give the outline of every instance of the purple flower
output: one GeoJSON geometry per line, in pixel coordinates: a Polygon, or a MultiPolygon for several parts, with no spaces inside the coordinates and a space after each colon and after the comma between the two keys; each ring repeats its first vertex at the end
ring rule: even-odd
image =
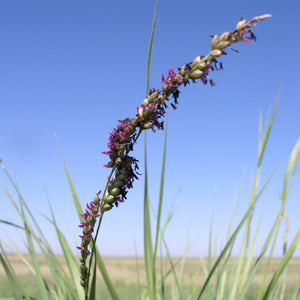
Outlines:
{"type": "Polygon", "coordinates": [[[80,238],[84,240],[91,240],[92,238],[92,236],[88,235],[90,236],[84,235],[79,235],[80,238]]]}
{"type": "Polygon", "coordinates": [[[90,253],[89,249],[88,251],[88,246],[92,237],[93,239],[92,234],[94,230],[94,225],[96,222],[96,218],[100,216],[98,212],[99,212],[100,208],[100,201],[99,196],[101,192],[100,190],[96,195],[93,201],[87,204],[86,207],[85,211],[81,216],[83,220],[78,226],[83,229],[82,230],[83,235],[79,235],[82,241],[80,246],[77,247],[77,249],[81,250],[81,258],[84,262],[86,258],[90,253]]]}
{"type": "Polygon", "coordinates": [[[108,145],[109,150],[101,153],[110,156],[110,162],[103,167],[113,168],[117,164],[115,163],[122,161],[125,155],[130,151],[132,146],[134,142],[136,127],[133,123],[131,119],[126,119],[124,120],[120,120],[117,122],[121,123],[114,129],[109,134],[108,142],[107,147],[108,145]]]}
{"type": "Polygon", "coordinates": [[[241,41],[248,43],[250,43],[252,39],[247,37],[246,38],[246,34],[250,31],[249,30],[248,28],[243,28],[241,31],[239,36],[240,36],[241,41]]]}
{"type": "Polygon", "coordinates": [[[170,68],[168,74],[167,78],[165,78],[163,74],[161,78],[163,83],[163,91],[167,86],[175,87],[177,88],[183,81],[183,77],[179,74],[175,72],[172,68],[170,68]]]}

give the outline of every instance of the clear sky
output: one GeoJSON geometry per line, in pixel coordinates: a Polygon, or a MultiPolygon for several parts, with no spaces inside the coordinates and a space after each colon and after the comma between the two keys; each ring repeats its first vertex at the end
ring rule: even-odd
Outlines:
{"type": "MultiPolygon", "coordinates": [[[[82,205],[92,200],[97,191],[104,188],[109,171],[102,167],[108,161],[101,151],[106,151],[109,131],[117,125],[117,120],[134,116],[145,95],[147,58],[155,1],[120,0],[100,1],[2,1],[0,5],[0,156],[9,171],[15,170],[21,192],[53,245],[57,244],[54,231],[41,215],[50,215],[45,189],[48,194],[59,224],[74,249],[79,242],[78,220],[54,136],[57,135],[69,171],[82,205]]],[[[270,13],[273,17],[258,24],[254,30],[258,40],[249,44],[236,44],[239,54],[228,50],[228,55],[221,58],[225,70],[212,73],[211,78],[217,83],[214,88],[198,83],[181,89],[178,110],[169,110],[166,182],[164,197],[164,218],[175,198],[175,214],[166,233],[166,238],[173,256],[181,254],[189,237],[191,255],[206,255],[211,209],[214,209],[214,227],[219,239],[219,246],[225,244],[228,225],[235,201],[235,193],[244,175],[244,183],[241,194],[236,221],[240,219],[247,206],[250,181],[256,166],[258,143],[258,123],[260,110],[265,118],[270,107],[274,105],[278,92],[282,89],[278,110],[261,171],[261,187],[275,167],[280,166],[255,211],[254,227],[263,215],[261,234],[257,242],[259,250],[279,209],[284,171],[291,151],[300,135],[299,35],[300,21],[299,17],[300,5],[298,1],[261,0],[237,1],[162,0],[159,5],[154,43],[150,87],[161,88],[161,73],[167,74],[169,67],[176,68],[210,51],[210,35],[233,30],[240,17],[248,19],[261,14],[270,13]]],[[[135,245],[139,255],[143,255],[143,174],[128,194],[127,201],[105,215],[98,243],[103,255],[135,255],[135,245]]],[[[148,132],[148,141],[150,198],[156,208],[162,156],[163,132],[148,132]]],[[[287,213],[290,219],[289,243],[300,226],[300,177],[296,174],[294,187],[287,202],[287,213]]],[[[20,224],[19,219],[4,192],[0,190],[0,218],[20,224]]],[[[7,233],[21,249],[25,249],[20,236],[7,226],[0,225],[0,237],[6,239],[7,233]]],[[[143,173],[143,137],[136,146],[134,154],[140,161],[140,171],[143,173]]],[[[1,171],[0,179],[16,199],[16,194],[1,171]]],[[[281,255],[282,229],[276,254],[281,255]]]]}

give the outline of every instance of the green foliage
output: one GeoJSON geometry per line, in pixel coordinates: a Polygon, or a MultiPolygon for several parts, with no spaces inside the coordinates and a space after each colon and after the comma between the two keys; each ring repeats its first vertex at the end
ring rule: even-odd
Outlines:
{"type": "MultiPolygon", "coordinates": [[[[68,272],[66,273],[46,237],[40,228],[37,221],[34,217],[21,195],[16,183],[8,174],[3,164],[1,165],[12,184],[19,198],[19,207],[10,193],[6,190],[2,183],[1,184],[9,199],[18,213],[23,224],[22,228],[25,232],[30,261],[19,251],[16,253],[25,263],[34,278],[36,286],[39,291],[39,299],[80,299],[84,293],[78,283],[78,278],[79,274],[76,260],[63,234],[59,229],[56,223],[51,207],[52,219],[48,219],[52,224],[56,230],[57,236],[59,240],[61,248],[64,253],[68,268],[68,272]],[[49,283],[44,277],[41,271],[39,260],[40,254],[40,252],[51,272],[52,280],[55,284],[49,283]],[[73,282],[67,278],[73,278],[73,282]],[[31,222],[35,226],[30,226],[31,222]]],[[[1,256],[1,261],[13,290],[17,292],[16,299],[21,299],[20,297],[30,298],[26,290],[19,281],[10,264],[7,256],[1,256]]],[[[1,244],[2,253],[6,253],[4,251],[1,244]]],[[[17,227],[14,224],[10,226],[17,227]]]]}
{"type": "MultiPolygon", "coordinates": [[[[144,172],[145,176],[144,189],[144,249],[145,265],[147,282],[148,292],[150,300],[155,300],[156,298],[155,284],[156,282],[155,265],[157,249],[157,241],[158,233],[156,233],[155,245],[154,252],[153,248],[151,232],[150,211],[148,188],[148,183],[147,160],[147,136],[145,130],[145,146],[144,155],[145,161],[144,172]]],[[[153,22],[150,41],[148,59],[147,67],[146,90],[146,96],[147,96],[149,89],[150,76],[153,44],[155,29],[157,11],[159,0],[157,0],[155,6],[153,22]]],[[[159,226],[160,214],[159,212],[157,219],[157,226],[159,226]]]]}

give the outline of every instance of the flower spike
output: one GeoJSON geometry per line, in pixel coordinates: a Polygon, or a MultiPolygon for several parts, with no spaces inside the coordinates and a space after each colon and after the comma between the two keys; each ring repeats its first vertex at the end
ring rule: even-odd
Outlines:
{"type": "MultiPolygon", "coordinates": [[[[171,68],[169,69],[167,77],[161,75],[162,85],[161,90],[151,89],[147,96],[136,110],[136,114],[132,119],[128,118],[119,121],[119,125],[109,133],[108,144],[107,143],[108,151],[101,152],[109,157],[109,161],[104,167],[113,169],[112,170],[101,200],[99,190],[92,202],[88,203],[85,211],[82,215],[82,221],[79,226],[82,230],[81,241],[81,245],[77,247],[80,250],[81,256],[80,260],[81,284],[85,289],[88,285],[89,275],[89,270],[86,264],[87,259],[90,254],[89,246],[92,240],[94,248],[95,243],[93,235],[97,218],[100,218],[97,231],[98,233],[103,214],[127,199],[128,190],[133,187],[133,183],[139,176],[138,170],[139,168],[137,159],[129,155],[142,131],[150,129],[154,132],[157,130],[163,130],[163,121],[160,120],[165,116],[169,102],[175,110],[177,107],[180,92],[178,88],[182,85],[185,86],[191,82],[195,82],[199,79],[204,85],[209,82],[211,86],[215,86],[214,82],[210,77],[212,71],[217,70],[223,70],[223,65],[217,59],[226,54],[225,50],[229,47],[235,51],[231,46],[235,43],[242,42],[248,43],[257,39],[252,30],[256,23],[272,16],[267,14],[258,16],[249,21],[241,19],[234,31],[222,33],[219,37],[216,35],[211,36],[211,50],[207,56],[199,55],[193,61],[178,68],[178,72],[171,68]],[[174,101],[169,100],[171,96],[174,101]]],[[[92,248],[92,253],[96,249],[92,248]]]]}

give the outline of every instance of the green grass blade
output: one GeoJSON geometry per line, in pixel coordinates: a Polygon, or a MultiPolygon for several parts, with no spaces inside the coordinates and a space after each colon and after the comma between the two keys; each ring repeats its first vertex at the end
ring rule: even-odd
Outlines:
{"type": "Polygon", "coordinates": [[[154,37],[156,20],[158,7],[159,0],[156,0],[156,2],[154,12],[152,27],[151,34],[149,49],[147,65],[147,73],[146,90],[146,95],[148,94],[150,78],[151,67],[152,61],[152,54],[154,37]]]}
{"type": "Polygon", "coordinates": [[[0,220],[0,224],[1,223],[12,226],[13,227],[17,227],[15,228],[25,230],[24,227],[21,226],[11,222],[3,220],[0,220]]]}
{"type": "MultiPolygon", "coordinates": [[[[17,186],[8,173],[2,164],[1,165],[10,181],[14,187],[19,196],[21,209],[20,210],[11,196],[2,184],[1,184],[5,191],[8,197],[13,204],[15,208],[18,212],[23,222],[25,230],[27,241],[28,246],[28,250],[32,260],[34,269],[35,269],[35,275],[37,279],[38,285],[40,289],[41,293],[43,299],[47,299],[48,295],[48,289],[41,273],[38,262],[37,257],[37,255],[34,248],[32,237],[33,234],[34,236],[34,231],[30,227],[27,221],[26,216],[24,210],[25,202],[24,202],[19,190],[17,186]]],[[[41,240],[36,237],[35,238],[36,242],[40,245],[41,245],[41,240]]],[[[34,222],[35,221],[33,217],[31,216],[34,222]]],[[[27,205],[26,208],[28,210],[27,205]]]]}
{"type": "Polygon", "coordinates": [[[93,275],[90,288],[89,296],[89,300],[93,300],[96,299],[96,270],[97,272],[96,266],[97,268],[96,263],[96,261],[95,261],[93,269],[93,275]]]}
{"type": "Polygon", "coordinates": [[[179,272],[179,281],[180,285],[178,287],[178,291],[180,291],[180,299],[182,299],[183,298],[182,291],[184,283],[184,271],[186,266],[187,256],[189,248],[189,236],[188,236],[186,241],[184,250],[183,254],[181,258],[181,264],[179,272]]]}
{"type": "MultiPolygon", "coordinates": [[[[299,138],[292,152],[286,169],[284,181],[283,191],[283,202],[280,210],[275,221],[262,249],[260,254],[255,263],[248,277],[247,283],[244,287],[239,299],[243,299],[248,289],[257,269],[265,254],[269,245],[270,245],[272,237],[276,229],[278,228],[281,221],[283,211],[287,196],[292,184],[294,175],[295,175],[296,169],[299,163],[300,151],[300,140],[299,138]],[[292,177],[289,185],[289,179],[290,175],[292,177]]],[[[262,294],[263,288],[263,283],[261,286],[260,294],[262,294]]],[[[264,282],[265,278],[263,281],[264,282]]]]}
{"type": "Polygon", "coordinates": [[[164,139],[163,158],[162,162],[161,179],[160,184],[159,199],[157,215],[156,232],[155,237],[154,256],[154,265],[157,253],[158,243],[159,237],[160,225],[162,209],[163,198],[164,182],[165,173],[166,159],[167,136],[167,118],[166,121],[164,139]]]}
{"type": "Polygon", "coordinates": [[[227,251],[231,248],[244,224],[252,212],[253,209],[260,196],[265,189],[268,184],[273,176],[276,170],[275,169],[259,193],[256,198],[249,206],[243,218],[240,222],[232,235],[223,249],[221,253],[218,257],[207,278],[203,286],[200,291],[198,296],[197,299],[200,299],[204,292],[212,277],[212,276],[227,253],[227,251]]]}
{"type": "Polygon", "coordinates": [[[227,275],[227,271],[226,267],[228,264],[230,260],[233,244],[231,247],[230,246],[224,256],[224,263],[221,265],[217,267],[219,267],[219,271],[216,280],[216,285],[214,286],[214,290],[215,294],[213,298],[214,299],[223,299],[224,287],[226,281],[227,275]]]}
{"type": "MultiPolygon", "coordinates": [[[[43,294],[44,298],[48,298],[48,288],[46,283],[40,272],[37,268],[38,266],[36,253],[33,247],[32,237],[38,245],[52,274],[54,277],[62,271],[61,265],[58,262],[55,269],[53,258],[57,258],[42,232],[26,203],[22,197],[18,188],[16,184],[13,181],[12,183],[18,194],[20,199],[21,211],[15,204],[15,207],[24,223],[25,228],[21,227],[25,231],[27,239],[27,247],[32,258],[33,262],[33,274],[40,279],[38,281],[40,289],[43,294]],[[25,215],[24,208],[27,211],[37,230],[40,234],[41,238],[37,236],[33,229],[34,228],[29,227],[27,219],[25,215]],[[52,254],[52,259],[50,258],[52,254]],[[51,260],[51,263],[48,262],[51,260]]],[[[6,191],[8,197],[12,203],[15,203],[10,194],[6,191]]],[[[24,261],[25,258],[20,255],[16,254],[24,261]]],[[[59,285],[61,280],[55,281],[59,285]]],[[[30,267],[31,271],[32,269],[31,265],[30,267]]],[[[65,275],[63,278],[67,278],[65,275]]],[[[6,174],[10,177],[8,173],[6,174]]],[[[17,227],[20,228],[20,226],[17,227]]]]}
{"type": "Polygon", "coordinates": [[[258,159],[257,168],[260,168],[265,150],[270,133],[272,128],[275,117],[278,104],[280,96],[280,91],[277,96],[277,98],[273,110],[270,121],[269,120],[268,125],[266,124],[263,136],[261,143],[259,147],[259,154],[258,159]]]}
{"type": "Polygon", "coordinates": [[[164,268],[163,257],[162,250],[162,246],[160,242],[160,248],[161,252],[160,259],[160,273],[161,279],[159,283],[160,284],[159,291],[160,289],[160,293],[159,295],[161,300],[165,300],[166,295],[165,294],[166,288],[165,277],[166,279],[164,268]]]}
{"type": "Polygon", "coordinates": [[[285,203],[292,186],[295,173],[299,163],[300,159],[300,138],[299,138],[296,143],[296,144],[293,149],[289,159],[285,174],[284,181],[283,189],[282,198],[283,203],[285,203]],[[290,176],[292,178],[289,180],[290,176]]]}
{"type": "MultiPolygon", "coordinates": [[[[100,271],[102,275],[109,292],[111,296],[114,300],[118,299],[118,297],[113,284],[109,276],[103,261],[99,252],[96,247],[97,266],[100,271]]],[[[83,213],[83,211],[80,203],[70,176],[61,151],[59,145],[57,140],[57,142],[58,147],[64,167],[64,168],[70,188],[72,193],[73,199],[79,218],[80,218],[83,213]]]]}
{"type": "Polygon", "coordinates": [[[119,298],[117,294],[113,284],[109,276],[102,258],[97,248],[96,249],[96,260],[97,266],[101,273],[106,286],[109,292],[112,299],[114,300],[118,300],[119,298]]]}
{"type": "Polygon", "coordinates": [[[300,296],[300,282],[295,286],[294,290],[291,300],[297,300],[297,299],[299,300],[300,298],[300,297],[297,296],[300,296]]]}
{"type": "MultiPolygon", "coordinates": [[[[181,293],[181,285],[176,272],[175,267],[179,261],[179,260],[174,264],[168,247],[164,237],[165,236],[165,232],[170,221],[173,215],[172,208],[172,206],[169,212],[163,228],[161,232],[161,238],[163,242],[164,246],[170,266],[170,271],[173,275],[175,280],[175,284],[176,290],[177,295],[179,295],[179,300],[181,297],[180,298],[181,293]]],[[[169,273],[168,271],[167,275],[169,273]]],[[[181,259],[180,260],[181,262],[181,259]]],[[[175,290],[174,291],[175,293],[175,290]]]]}
{"type": "MultiPolygon", "coordinates": [[[[23,199],[19,192],[20,198],[20,202],[23,214],[25,215],[23,211],[23,207],[25,208],[35,225],[35,226],[41,237],[41,238],[38,237],[32,228],[30,228],[30,233],[39,247],[41,251],[47,265],[51,273],[56,284],[56,290],[57,290],[64,295],[73,295],[75,298],[74,290],[74,286],[70,285],[70,281],[68,280],[68,276],[65,272],[58,260],[57,257],[48,241],[47,240],[39,226],[37,221],[36,221],[26,203],[23,199]]],[[[45,284],[46,291],[48,291],[48,287],[46,281],[42,278],[45,284]]],[[[34,264],[35,273],[36,271],[36,276],[39,276],[39,273],[34,264]]],[[[28,242],[29,253],[30,251],[30,242],[28,242]]],[[[33,250],[33,254],[35,254],[35,250],[33,250]]],[[[64,244],[67,244],[66,240],[64,244]]]]}
{"type": "Polygon", "coordinates": [[[35,275],[37,282],[37,284],[41,293],[41,299],[45,299],[45,300],[49,299],[48,289],[45,283],[46,283],[43,277],[41,272],[37,254],[33,243],[31,231],[32,233],[32,231],[26,221],[25,217],[24,215],[24,220],[23,218],[24,223],[28,246],[29,251],[35,271],[35,275]]]}
{"type": "Polygon", "coordinates": [[[277,268],[273,277],[262,299],[265,300],[267,300],[271,293],[278,279],[283,272],[293,255],[296,250],[300,240],[300,231],[299,229],[293,241],[288,249],[285,254],[281,262],[277,268]]]}
{"type": "Polygon", "coordinates": [[[160,231],[160,245],[162,244],[161,242],[163,242],[167,255],[168,260],[171,267],[170,270],[165,273],[164,274],[163,267],[163,258],[161,254],[161,261],[160,259],[161,265],[160,271],[161,273],[161,278],[159,282],[161,293],[161,299],[165,299],[165,279],[172,273],[173,273],[177,286],[180,286],[179,281],[177,278],[177,275],[175,271],[175,266],[179,263],[179,259],[175,264],[172,261],[171,257],[170,252],[168,249],[167,244],[164,238],[164,235],[168,225],[173,215],[173,209],[175,201],[172,204],[165,222],[163,227],[160,231]]]}
{"type": "MultiPolygon", "coordinates": [[[[213,230],[214,222],[214,209],[212,206],[211,213],[209,231],[208,253],[207,264],[207,268],[203,262],[203,265],[202,263],[204,272],[206,279],[213,266],[213,236],[214,228],[213,230]]],[[[208,297],[211,297],[211,293],[212,289],[210,281],[207,288],[208,293],[207,294],[208,297]]]]}
{"type": "MultiPolygon", "coordinates": [[[[145,165],[145,177],[144,186],[145,184],[144,193],[144,254],[146,274],[148,289],[150,300],[156,299],[155,286],[155,258],[153,253],[151,233],[150,208],[149,201],[148,188],[147,165],[147,154],[146,150],[147,142],[147,136],[145,131],[145,143],[144,141],[145,148],[144,153],[145,165]]],[[[146,90],[146,95],[148,94],[150,78],[151,66],[153,45],[157,12],[159,0],[157,0],[155,7],[152,28],[149,49],[147,67],[146,90]]]]}
{"type": "Polygon", "coordinates": [[[18,257],[30,271],[33,274],[35,274],[35,270],[34,269],[31,265],[31,264],[26,258],[22,252],[21,254],[21,252],[15,244],[8,235],[7,237],[7,241],[8,240],[10,244],[8,244],[4,241],[3,240],[1,241],[10,251],[12,253],[18,257]]]}
{"type": "Polygon", "coordinates": [[[81,285],[80,284],[80,273],[79,269],[78,264],[70,247],[65,237],[58,227],[53,210],[49,201],[49,206],[52,217],[52,220],[48,220],[54,225],[56,232],[57,237],[64,255],[65,260],[68,267],[69,273],[71,276],[71,282],[70,279],[66,280],[62,277],[60,280],[65,283],[64,284],[64,285],[67,289],[73,296],[75,298],[83,299],[84,295],[84,291],[81,285]]]}
{"type": "MultiPolygon", "coordinates": [[[[269,122],[267,117],[266,122],[266,124],[264,130],[263,136],[259,143],[258,160],[256,169],[256,173],[254,181],[254,185],[252,193],[252,197],[250,197],[250,201],[255,198],[256,193],[258,188],[259,180],[259,176],[262,162],[266,147],[267,143],[273,124],[275,117],[278,104],[280,95],[280,92],[279,92],[274,106],[270,121],[269,122]]],[[[261,128],[259,128],[260,130],[261,132],[261,128]]]]}
{"type": "MultiPolygon", "coordinates": [[[[253,256],[259,232],[260,232],[260,228],[263,217],[261,217],[254,236],[250,250],[248,256],[246,252],[240,254],[240,263],[238,267],[241,271],[241,274],[239,271],[239,279],[237,276],[234,282],[234,285],[236,289],[239,283],[240,286],[239,289],[239,293],[240,295],[243,291],[244,285],[247,283],[249,287],[251,283],[254,276],[255,272],[253,272],[253,277],[249,276],[249,272],[253,258],[253,256]]],[[[234,292],[232,300],[233,299],[237,299],[234,292]]],[[[247,289],[245,289],[245,295],[247,291],[247,289]]],[[[243,297],[239,298],[243,300],[243,297]]]]}
{"type": "Polygon", "coordinates": [[[140,269],[139,265],[138,258],[137,250],[136,241],[134,242],[135,248],[135,259],[137,274],[136,273],[137,277],[137,282],[136,280],[137,285],[138,295],[138,299],[140,299],[141,293],[141,283],[140,285],[141,280],[140,273],[140,269]]]}
{"type": "MultiPolygon", "coordinates": [[[[55,281],[58,285],[63,291],[67,286],[70,294],[74,294],[74,286],[71,286],[69,281],[67,280],[67,276],[64,271],[61,265],[58,261],[56,255],[47,240],[30,210],[20,193],[17,186],[14,183],[14,186],[18,193],[22,210],[18,210],[20,216],[23,220],[26,219],[25,214],[23,210],[25,208],[36,228],[41,237],[41,238],[38,237],[32,228],[30,228],[30,233],[39,246],[39,247],[50,270],[53,277],[60,279],[55,281]],[[63,283],[67,284],[64,286],[63,283]]],[[[10,194],[8,196],[13,202],[13,200],[10,194]]],[[[30,250],[30,242],[26,241],[28,242],[28,247],[30,250]]],[[[64,244],[67,244],[66,240],[64,244]]],[[[27,239],[29,238],[27,235],[27,239]]],[[[79,272],[78,275],[79,278],[79,272]]],[[[46,289],[47,291],[47,286],[46,289]]]]}
{"type": "Polygon", "coordinates": [[[266,268],[264,277],[260,289],[259,297],[261,297],[264,288],[264,284],[266,280],[269,266],[270,268],[272,254],[274,250],[275,244],[279,230],[280,224],[284,211],[288,195],[290,191],[292,186],[295,173],[299,163],[300,151],[300,138],[299,138],[294,147],[290,156],[285,173],[284,182],[283,184],[282,203],[280,211],[276,220],[277,221],[275,235],[268,262],[267,268],[266,268]],[[289,180],[290,176],[292,178],[289,180]]]}
{"type": "MultiPolygon", "coordinates": [[[[55,281],[57,287],[62,293],[66,293],[71,295],[76,296],[76,291],[73,289],[76,284],[72,284],[68,278],[69,277],[65,272],[60,262],[58,261],[57,256],[54,252],[51,246],[47,240],[34,217],[26,204],[24,200],[22,200],[22,207],[24,206],[29,214],[37,229],[41,237],[40,239],[32,229],[31,234],[38,245],[42,253],[46,263],[50,270],[54,280],[56,278],[58,279],[53,281],[55,281]]],[[[64,240],[61,244],[64,254],[67,263],[69,261],[73,258],[73,269],[79,269],[74,265],[76,265],[74,257],[70,249],[66,240],[62,234],[59,230],[57,224],[48,218],[46,217],[50,223],[56,227],[58,235],[57,236],[60,241],[64,240]],[[68,246],[69,250],[67,255],[65,249],[68,246]]],[[[80,275],[78,270],[78,272],[77,279],[80,275]]],[[[52,215],[54,215],[52,210],[50,206],[52,215]]]]}
{"type": "MultiPolygon", "coordinates": [[[[177,275],[175,269],[180,262],[181,262],[181,258],[178,258],[175,262],[175,264],[172,260],[172,258],[166,242],[167,241],[163,240],[164,246],[166,250],[167,256],[170,266],[169,270],[163,273],[161,273],[162,277],[158,283],[160,286],[161,284],[161,289],[166,287],[165,282],[168,277],[172,274],[173,274],[175,281],[177,281],[176,285],[174,291],[175,289],[178,295],[178,286],[181,284],[179,284],[177,275]]],[[[166,295],[164,290],[162,293],[162,299],[165,299],[166,295]]],[[[163,257],[161,257],[161,262],[162,264],[163,257]]],[[[174,286],[173,287],[174,289],[174,286]]]]}
{"type": "Polygon", "coordinates": [[[247,291],[248,290],[257,270],[261,263],[270,244],[271,244],[272,238],[279,222],[280,222],[281,214],[281,212],[279,212],[275,221],[260,252],[260,253],[255,262],[249,274],[248,274],[246,283],[241,291],[238,299],[242,300],[245,296],[247,291]]]}
{"type": "MultiPolygon", "coordinates": [[[[20,216],[22,215],[20,210],[13,198],[5,187],[2,183],[1,181],[0,184],[5,193],[13,205],[20,216]]],[[[24,230],[23,226],[22,229],[24,230]]],[[[8,223],[9,222],[5,223],[8,224],[8,223]]]]}
{"type": "Polygon", "coordinates": [[[145,136],[145,147],[144,151],[145,163],[145,167],[144,202],[144,251],[145,267],[147,282],[148,289],[150,300],[156,300],[155,289],[155,274],[154,257],[152,247],[151,227],[150,216],[150,212],[148,190],[148,186],[147,165],[147,161],[146,138],[146,133],[145,136]]]}
{"type": "Polygon", "coordinates": [[[271,248],[265,269],[263,279],[260,286],[260,290],[258,298],[260,299],[261,297],[261,295],[264,289],[265,283],[266,282],[270,267],[271,267],[273,255],[277,239],[281,222],[282,216],[282,210],[281,208],[279,215],[278,220],[276,224],[275,232],[272,245],[271,244],[271,248]]]}
{"type": "Polygon", "coordinates": [[[8,280],[12,288],[14,298],[19,300],[20,299],[29,299],[29,295],[26,292],[18,278],[14,272],[13,268],[12,268],[6,255],[2,245],[0,241],[0,248],[2,253],[0,253],[0,260],[8,280]]]}
{"type": "MultiPolygon", "coordinates": [[[[228,297],[227,295],[228,300],[235,299],[236,299],[236,295],[238,286],[239,283],[243,281],[243,277],[241,276],[242,270],[243,269],[243,273],[245,273],[245,268],[242,267],[244,267],[246,254],[246,235],[244,235],[243,238],[239,255],[237,266],[235,266],[235,275],[232,280],[230,286],[230,291],[228,291],[228,297]]],[[[229,235],[228,236],[228,239],[232,233],[234,226],[234,221],[236,217],[236,215],[238,204],[240,200],[240,195],[241,195],[245,172],[244,171],[242,178],[237,194],[235,198],[235,203],[232,216],[231,215],[230,223],[228,231],[229,235]]]]}

